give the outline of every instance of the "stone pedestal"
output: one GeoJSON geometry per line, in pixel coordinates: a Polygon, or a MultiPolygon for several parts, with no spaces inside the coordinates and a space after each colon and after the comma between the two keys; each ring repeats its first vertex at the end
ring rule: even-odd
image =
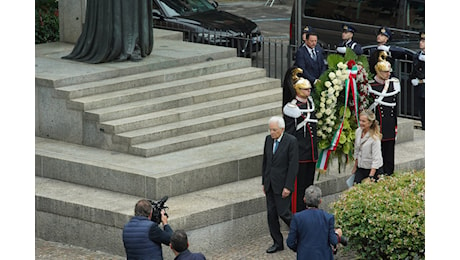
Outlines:
{"type": "Polygon", "coordinates": [[[84,21],[85,21],[86,4],[86,0],[59,0],[59,23],[60,41],[70,43],[76,43],[82,31],[84,21]]]}

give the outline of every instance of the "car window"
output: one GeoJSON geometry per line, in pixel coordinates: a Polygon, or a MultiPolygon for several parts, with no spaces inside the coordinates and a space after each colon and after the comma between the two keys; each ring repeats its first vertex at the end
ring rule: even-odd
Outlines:
{"type": "Polygon", "coordinates": [[[214,6],[210,4],[207,0],[159,0],[159,4],[166,14],[169,17],[186,15],[190,13],[199,13],[214,10],[214,6]]]}
{"type": "Polygon", "coordinates": [[[417,31],[424,31],[425,25],[425,5],[424,1],[416,0],[412,0],[414,1],[408,1],[407,4],[407,16],[406,14],[407,19],[406,23],[407,25],[407,29],[417,31]]]}
{"type": "Polygon", "coordinates": [[[335,0],[306,0],[306,2],[303,14],[306,16],[366,24],[378,26],[384,25],[397,28],[420,31],[424,29],[424,0],[335,0]]]}

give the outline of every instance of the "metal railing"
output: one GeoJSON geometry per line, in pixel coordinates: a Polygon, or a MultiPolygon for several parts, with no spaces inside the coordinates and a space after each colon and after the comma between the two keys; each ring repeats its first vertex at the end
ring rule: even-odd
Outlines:
{"type": "MultiPolygon", "coordinates": [[[[249,58],[251,58],[253,67],[264,68],[266,71],[266,76],[283,80],[286,70],[294,64],[294,59],[298,46],[289,45],[289,39],[269,38],[259,38],[260,44],[254,44],[252,36],[242,37],[244,36],[226,36],[227,40],[217,41],[215,40],[223,34],[217,31],[197,37],[199,33],[182,30],[185,32],[184,39],[193,42],[198,42],[202,43],[236,48],[237,55],[249,58]]],[[[401,92],[398,96],[398,115],[402,117],[418,120],[420,119],[415,107],[415,90],[410,81],[410,74],[412,70],[412,61],[406,57],[406,59],[398,59],[394,61],[393,68],[393,74],[400,80],[401,86],[401,92]]],[[[326,56],[331,53],[336,53],[335,49],[326,47],[324,50],[326,56]]]]}

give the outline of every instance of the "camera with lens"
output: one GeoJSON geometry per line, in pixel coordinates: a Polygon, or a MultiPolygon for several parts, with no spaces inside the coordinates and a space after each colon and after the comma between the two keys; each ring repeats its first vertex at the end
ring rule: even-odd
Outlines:
{"type": "MultiPolygon", "coordinates": [[[[339,243],[344,246],[347,246],[348,244],[348,239],[347,237],[342,235],[342,236],[339,237],[339,243]]],[[[338,250],[337,246],[334,246],[333,249],[333,254],[336,254],[338,250]]]]}
{"type": "MultiPolygon", "coordinates": [[[[155,222],[158,224],[162,223],[161,222],[161,211],[168,208],[165,204],[168,199],[168,196],[166,196],[157,201],[149,200],[152,206],[152,216],[151,221],[155,222]]],[[[168,217],[167,213],[165,211],[165,216],[168,217]]]]}

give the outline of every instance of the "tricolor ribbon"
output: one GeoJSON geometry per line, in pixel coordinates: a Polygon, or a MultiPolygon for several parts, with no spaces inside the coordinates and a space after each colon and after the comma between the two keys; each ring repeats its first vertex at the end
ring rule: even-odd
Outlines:
{"type": "Polygon", "coordinates": [[[359,125],[358,100],[358,91],[356,81],[357,70],[357,66],[355,64],[351,70],[348,77],[345,81],[345,94],[344,111],[343,115],[342,120],[338,129],[336,130],[329,146],[325,149],[320,152],[316,167],[322,170],[326,170],[327,168],[329,158],[332,151],[335,151],[339,143],[341,133],[342,133],[346,113],[346,109],[350,93],[351,92],[354,104],[355,110],[355,114],[359,125]]]}

